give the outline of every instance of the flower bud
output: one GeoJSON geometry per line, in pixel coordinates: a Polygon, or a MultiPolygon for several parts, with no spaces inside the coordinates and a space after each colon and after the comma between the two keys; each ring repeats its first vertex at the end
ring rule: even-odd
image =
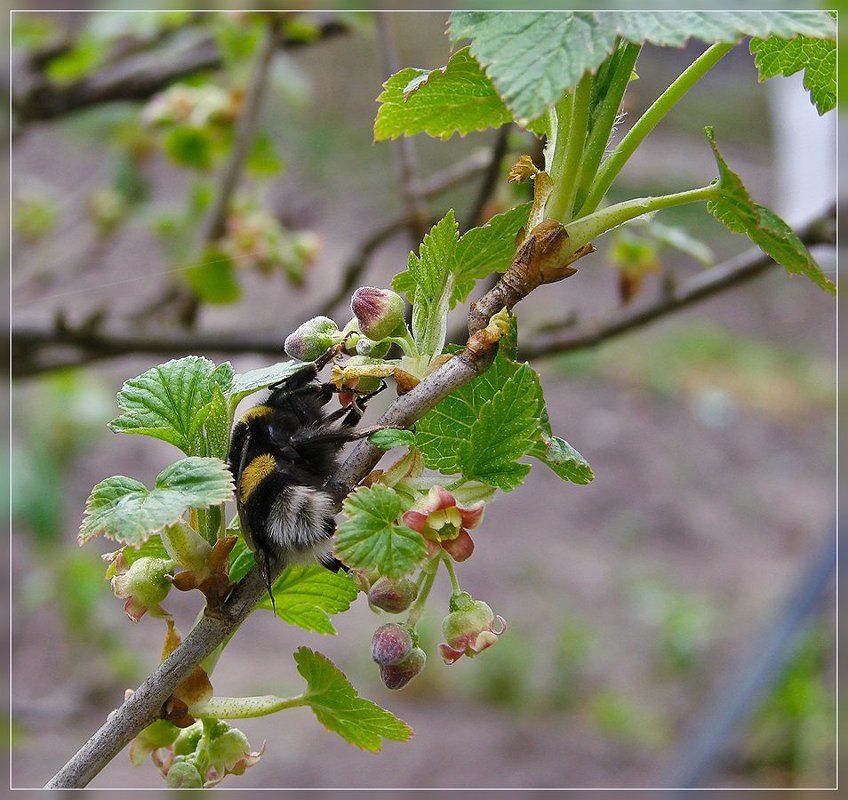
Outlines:
{"type": "Polygon", "coordinates": [[[342,339],[341,333],[334,321],[326,317],[319,316],[311,319],[301,325],[291,334],[286,339],[284,345],[285,352],[292,358],[303,361],[312,361],[322,355],[331,347],[342,339]]]}
{"type": "Polygon", "coordinates": [[[257,763],[261,756],[262,752],[252,752],[246,735],[239,729],[220,721],[213,729],[208,746],[207,784],[220,782],[227,774],[241,775],[248,768],[257,763]]]}
{"type": "Polygon", "coordinates": [[[410,630],[405,626],[395,623],[388,623],[377,629],[372,637],[371,652],[373,660],[382,666],[397,664],[403,661],[413,651],[414,643],[410,630]]]}
{"type": "Polygon", "coordinates": [[[141,617],[148,611],[157,616],[168,616],[159,604],[166,598],[171,586],[166,577],[174,567],[174,562],[169,560],[146,557],[139,558],[127,568],[121,555],[115,562],[117,573],[111,580],[112,591],[118,598],[128,598],[123,610],[133,622],[139,622],[141,617]]]}
{"type": "Polygon", "coordinates": [[[396,580],[382,577],[372,585],[368,593],[368,600],[370,604],[390,613],[400,613],[406,610],[416,598],[418,592],[416,584],[407,578],[396,580]]]}
{"type": "Polygon", "coordinates": [[[426,662],[426,655],[421,648],[415,647],[404,660],[396,664],[380,665],[380,674],[384,684],[388,688],[394,690],[400,689],[422,671],[426,662]]]}
{"type": "Polygon", "coordinates": [[[171,766],[167,773],[166,781],[168,788],[203,788],[203,779],[195,765],[187,761],[178,761],[171,766]]]}
{"type": "Polygon", "coordinates": [[[494,615],[491,608],[484,602],[474,600],[467,592],[461,592],[451,597],[450,605],[451,611],[444,620],[442,628],[446,641],[438,646],[446,664],[452,664],[463,655],[473,657],[494,644],[506,628],[506,622],[502,617],[494,615]],[[495,631],[494,625],[496,619],[500,629],[495,631]]]}
{"type": "Polygon", "coordinates": [[[393,335],[404,323],[405,304],[401,296],[390,290],[371,287],[361,287],[354,292],[351,301],[351,310],[357,319],[361,332],[370,339],[378,341],[393,335]]]}
{"type": "Polygon", "coordinates": [[[370,358],[384,358],[391,347],[391,342],[386,341],[376,342],[370,339],[361,336],[356,343],[356,354],[370,358]]]}

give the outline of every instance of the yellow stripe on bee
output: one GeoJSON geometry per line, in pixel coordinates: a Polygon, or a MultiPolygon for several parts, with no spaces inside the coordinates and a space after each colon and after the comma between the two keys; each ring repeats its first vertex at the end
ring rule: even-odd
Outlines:
{"type": "Polygon", "coordinates": [[[259,485],[266,477],[274,472],[276,467],[276,462],[273,456],[269,454],[262,454],[257,456],[249,462],[242,472],[239,487],[239,499],[243,504],[247,502],[249,498],[259,485]]]}
{"type": "Polygon", "coordinates": [[[271,413],[274,410],[269,406],[260,404],[248,409],[241,417],[239,421],[246,424],[250,422],[251,420],[261,418],[271,413]]]}

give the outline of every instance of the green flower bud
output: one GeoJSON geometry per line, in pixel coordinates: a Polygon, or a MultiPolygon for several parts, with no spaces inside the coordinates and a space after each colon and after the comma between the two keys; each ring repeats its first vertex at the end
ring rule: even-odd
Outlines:
{"type": "Polygon", "coordinates": [[[171,766],[167,774],[166,781],[168,788],[202,788],[204,784],[203,779],[194,764],[187,761],[178,761],[171,766]]]}
{"type": "Polygon", "coordinates": [[[303,361],[312,361],[325,353],[328,349],[342,340],[342,335],[334,321],[326,317],[319,316],[311,319],[301,325],[291,334],[286,339],[284,345],[285,352],[292,358],[303,361]]]}
{"type": "Polygon", "coordinates": [[[127,568],[122,554],[115,562],[117,573],[111,580],[112,591],[118,598],[128,598],[123,610],[133,622],[139,622],[141,617],[148,611],[155,616],[167,616],[166,612],[159,605],[169,592],[171,585],[166,577],[174,567],[173,561],[148,557],[139,558],[127,568]]]}

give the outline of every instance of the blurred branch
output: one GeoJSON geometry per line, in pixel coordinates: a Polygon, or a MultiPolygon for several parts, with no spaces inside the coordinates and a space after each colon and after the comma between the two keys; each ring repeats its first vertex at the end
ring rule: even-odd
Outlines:
{"type": "MultiPolygon", "coordinates": [[[[124,100],[144,100],[177,80],[196,73],[219,68],[224,63],[221,51],[213,36],[203,34],[192,36],[178,36],[172,45],[141,53],[132,53],[116,62],[109,64],[87,77],[66,85],[53,84],[38,67],[44,67],[50,59],[36,59],[35,63],[20,65],[13,79],[12,108],[19,124],[51,119],[98,104],[124,100]]],[[[279,46],[289,50],[349,32],[347,25],[339,20],[332,18],[317,22],[316,39],[289,38],[284,34],[280,37],[279,46]]]]}
{"type": "MultiPolygon", "coordinates": [[[[399,181],[407,213],[407,223],[413,244],[421,241],[426,231],[426,224],[430,214],[422,197],[416,190],[416,182],[418,171],[417,157],[414,139],[404,136],[392,142],[393,153],[399,181]]],[[[379,45],[386,73],[393,74],[400,70],[400,64],[391,27],[391,15],[378,12],[376,16],[379,45]]]]}
{"type": "Polygon", "coordinates": [[[495,191],[501,172],[501,165],[507,151],[508,142],[512,127],[512,123],[507,123],[498,130],[488,158],[483,178],[474,202],[460,233],[464,233],[478,225],[486,205],[495,191]]]}
{"type": "MultiPolygon", "coordinates": [[[[649,304],[624,310],[605,319],[557,333],[539,333],[525,337],[527,343],[520,348],[521,359],[536,359],[596,346],[607,340],[648,324],[655,320],[745,282],[776,266],[773,260],[757,248],[752,248],[739,256],[703,271],[685,281],[678,287],[669,286],[658,298],[649,304]]],[[[806,246],[835,243],[835,209],[831,208],[797,230],[797,234],[806,246]]]]}
{"type": "MultiPolygon", "coordinates": [[[[243,106],[236,122],[233,146],[219,176],[218,186],[210,209],[201,226],[197,250],[198,262],[202,261],[205,250],[224,235],[228,211],[256,134],[263,99],[266,93],[269,75],[280,34],[279,25],[280,17],[269,15],[258,52],[256,56],[243,106]]],[[[180,321],[185,325],[191,325],[195,322],[200,302],[196,295],[185,287],[179,285],[167,289],[164,295],[133,314],[134,319],[146,318],[153,310],[159,310],[172,304],[176,304],[180,321]]]]}

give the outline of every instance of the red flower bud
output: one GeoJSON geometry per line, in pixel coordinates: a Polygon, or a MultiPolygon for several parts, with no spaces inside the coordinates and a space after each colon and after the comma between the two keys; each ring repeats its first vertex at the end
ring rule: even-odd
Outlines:
{"type": "Polygon", "coordinates": [[[382,666],[393,665],[402,662],[414,648],[414,643],[410,630],[405,626],[395,623],[388,623],[377,629],[372,638],[371,651],[373,660],[382,666]]]}
{"type": "Polygon", "coordinates": [[[400,689],[421,672],[426,662],[426,653],[416,646],[407,656],[404,660],[396,664],[384,665],[380,666],[381,679],[386,687],[393,690],[400,689]]]}
{"type": "Polygon", "coordinates": [[[390,613],[400,613],[406,610],[417,597],[417,585],[406,577],[397,581],[381,576],[368,591],[368,600],[370,604],[390,613]]]}
{"type": "Polygon", "coordinates": [[[390,290],[371,287],[361,287],[354,292],[351,301],[351,309],[363,334],[372,340],[379,341],[395,334],[404,323],[405,304],[401,296],[390,290]]]}

